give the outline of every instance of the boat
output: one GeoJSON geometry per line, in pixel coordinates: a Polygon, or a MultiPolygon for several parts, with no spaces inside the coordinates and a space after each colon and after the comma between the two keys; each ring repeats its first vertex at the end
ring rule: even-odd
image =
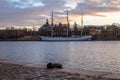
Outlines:
{"type": "Polygon", "coordinates": [[[89,36],[85,36],[77,37],[49,37],[41,36],[41,40],[44,41],[87,41],[91,40],[92,36],[90,34],[89,36]]]}
{"type": "MultiPolygon", "coordinates": [[[[81,31],[81,35],[79,36],[75,36],[73,35],[69,37],[68,34],[69,30],[68,32],[69,26],[69,21],[68,14],[68,10],[67,13],[67,24],[66,33],[66,37],[55,37],[54,38],[53,33],[54,35],[53,30],[51,26],[51,36],[47,37],[48,36],[41,36],[41,40],[44,41],[88,41],[92,39],[92,36],[90,35],[84,35],[83,37],[82,33],[82,29],[81,31]]],[[[53,25],[53,12],[52,12],[51,25],[53,25]]],[[[83,14],[81,20],[81,24],[83,27],[83,14]]],[[[47,23],[48,23],[48,22],[47,21],[47,23]]]]}

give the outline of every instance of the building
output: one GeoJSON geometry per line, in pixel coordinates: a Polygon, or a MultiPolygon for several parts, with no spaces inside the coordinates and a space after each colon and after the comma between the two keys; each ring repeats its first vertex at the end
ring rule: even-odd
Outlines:
{"type": "Polygon", "coordinates": [[[104,37],[105,35],[106,40],[117,40],[118,39],[118,35],[119,29],[117,26],[113,25],[109,26],[108,26],[104,32],[104,37]]]}
{"type": "Polygon", "coordinates": [[[51,36],[51,31],[52,27],[49,23],[47,18],[45,25],[44,23],[43,27],[42,25],[40,29],[39,27],[39,34],[42,36],[51,36]]]}
{"type": "Polygon", "coordinates": [[[52,28],[53,32],[53,37],[64,37],[68,36],[69,31],[67,30],[69,30],[67,25],[65,24],[59,23],[58,25],[54,25],[52,28]]]}
{"type": "Polygon", "coordinates": [[[39,29],[39,33],[41,36],[45,36],[58,37],[63,37],[70,36],[70,27],[69,29],[68,25],[60,23],[57,25],[56,24],[54,25],[55,24],[50,25],[48,21],[49,20],[46,20],[46,24],[45,24],[39,29]]]}

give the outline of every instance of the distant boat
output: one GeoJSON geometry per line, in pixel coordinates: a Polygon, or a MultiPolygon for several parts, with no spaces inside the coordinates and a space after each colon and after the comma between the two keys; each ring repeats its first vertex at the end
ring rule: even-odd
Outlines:
{"type": "MultiPolygon", "coordinates": [[[[79,36],[73,36],[73,35],[70,37],[68,37],[68,34],[69,30],[68,32],[69,26],[69,21],[68,14],[68,10],[67,13],[67,19],[68,29],[66,30],[67,32],[66,33],[66,37],[53,37],[53,30],[51,30],[51,37],[41,36],[41,40],[44,41],[87,41],[92,39],[92,36],[91,35],[87,35],[83,36],[82,33],[82,29],[81,32],[81,36],[77,37],[79,36]]],[[[83,26],[83,16],[82,14],[81,23],[82,28],[83,26]]],[[[53,13],[52,11],[52,15],[51,22],[52,20],[51,24],[53,25],[53,13]]]]}

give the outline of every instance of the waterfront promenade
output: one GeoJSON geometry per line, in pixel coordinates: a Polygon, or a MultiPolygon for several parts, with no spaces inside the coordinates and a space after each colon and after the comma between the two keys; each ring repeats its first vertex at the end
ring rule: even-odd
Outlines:
{"type": "Polygon", "coordinates": [[[45,65],[32,64],[28,63],[23,63],[5,60],[4,59],[0,59],[0,80],[120,80],[120,73],[103,72],[93,71],[90,70],[76,69],[65,68],[61,69],[54,69],[50,70],[46,69],[45,65]]]}

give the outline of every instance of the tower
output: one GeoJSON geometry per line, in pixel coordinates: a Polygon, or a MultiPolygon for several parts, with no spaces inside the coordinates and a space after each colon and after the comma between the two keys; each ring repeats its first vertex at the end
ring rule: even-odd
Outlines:
{"type": "Polygon", "coordinates": [[[49,25],[48,18],[46,21],[46,25],[49,25]]]}

